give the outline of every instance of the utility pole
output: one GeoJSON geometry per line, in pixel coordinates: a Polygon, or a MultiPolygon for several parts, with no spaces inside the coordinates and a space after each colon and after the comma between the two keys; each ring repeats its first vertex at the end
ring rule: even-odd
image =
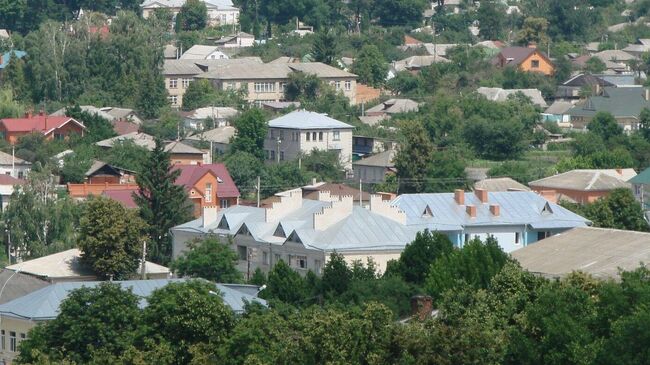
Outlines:
{"type": "Polygon", "coordinates": [[[362,206],[362,196],[363,192],[362,185],[362,180],[360,177],[359,182],[359,191],[360,189],[359,196],[359,205],[362,206]]]}
{"type": "Polygon", "coordinates": [[[142,242],[143,248],[142,252],[141,267],[141,276],[142,280],[146,280],[146,240],[143,240],[143,244],[142,242]]]}
{"type": "Polygon", "coordinates": [[[259,209],[260,205],[260,191],[261,185],[260,180],[260,176],[257,176],[257,183],[256,187],[257,193],[257,206],[259,209]]]}
{"type": "Polygon", "coordinates": [[[278,164],[280,161],[280,149],[281,141],[280,137],[277,137],[277,145],[276,158],[278,164]]]}
{"type": "Polygon", "coordinates": [[[16,177],[15,170],[15,147],[16,146],[12,145],[12,169],[11,176],[15,178],[16,177]]]}

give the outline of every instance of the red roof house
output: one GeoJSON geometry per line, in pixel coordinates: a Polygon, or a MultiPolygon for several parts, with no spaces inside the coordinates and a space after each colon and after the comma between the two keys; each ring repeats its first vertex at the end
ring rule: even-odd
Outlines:
{"type": "Polygon", "coordinates": [[[21,136],[33,133],[42,133],[47,140],[60,139],[67,139],[70,135],[75,134],[83,136],[86,127],[81,123],[70,117],[62,116],[64,117],[48,116],[41,112],[37,115],[32,115],[28,113],[22,118],[8,118],[0,119],[0,136],[5,140],[11,144],[15,144],[21,136]]]}
{"type": "Polygon", "coordinates": [[[197,164],[195,165],[176,165],[173,167],[181,172],[175,184],[185,186],[189,196],[194,206],[194,215],[198,217],[202,215],[202,209],[207,206],[215,206],[223,208],[238,204],[240,193],[224,164],[197,164]]]}

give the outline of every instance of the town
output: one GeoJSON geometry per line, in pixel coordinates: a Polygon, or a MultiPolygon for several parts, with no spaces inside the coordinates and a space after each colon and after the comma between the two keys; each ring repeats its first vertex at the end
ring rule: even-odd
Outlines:
{"type": "Polygon", "coordinates": [[[0,0],[0,360],[1,364],[61,365],[103,364],[160,365],[233,364],[650,364],[650,108],[650,0],[171,0],[0,0]]]}

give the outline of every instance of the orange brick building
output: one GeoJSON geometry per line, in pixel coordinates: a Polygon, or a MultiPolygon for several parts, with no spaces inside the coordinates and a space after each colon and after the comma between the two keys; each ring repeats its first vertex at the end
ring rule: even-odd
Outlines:
{"type": "Polygon", "coordinates": [[[540,51],[536,47],[532,46],[530,47],[508,47],[504,48],[492,59],[491,63],[498,67],[505,67],[509,66],[516,67],[520,70],[526,72],[537,72],[548,76],[554,74],[555,69],[553,64],[546,54],[540,51]]]}
{"type": "Polygon", "coordinates": [[[75,134],[83,136],[86,127],[81,123],[70,117],[60,117],[48,116],[42,112],[37,115],[33,115],[27,112],[24,118],[8,118],[0,119],[0,137],[11,144],[17,143],[20,137],[33,133],[42,133],[47,140],[60,139],[67,139],[71,135],[75,134]]]}

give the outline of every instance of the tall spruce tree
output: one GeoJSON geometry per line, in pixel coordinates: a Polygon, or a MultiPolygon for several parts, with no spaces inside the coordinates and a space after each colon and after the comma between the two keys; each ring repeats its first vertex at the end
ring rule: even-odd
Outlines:
{"type": "Polygon", "coordinates": [[[151,246],[148,250],[148,258],[157,263],[166,264],[171,260],[172,245],[169,230],[176,225],[183,223],[191,219],[191,208],[188,197],[183,186],[174,184],[180,174],[180,170],[173,170],[170,161],[170,154],[164,150],[164,146],[162,140],[156,138],[155,147],[144,164],[141,173],[136,176],[136,181],[139,187],[138,193],[133,196],[139,208],[140,215],[149,226],[149,232],[151,246]]]}

